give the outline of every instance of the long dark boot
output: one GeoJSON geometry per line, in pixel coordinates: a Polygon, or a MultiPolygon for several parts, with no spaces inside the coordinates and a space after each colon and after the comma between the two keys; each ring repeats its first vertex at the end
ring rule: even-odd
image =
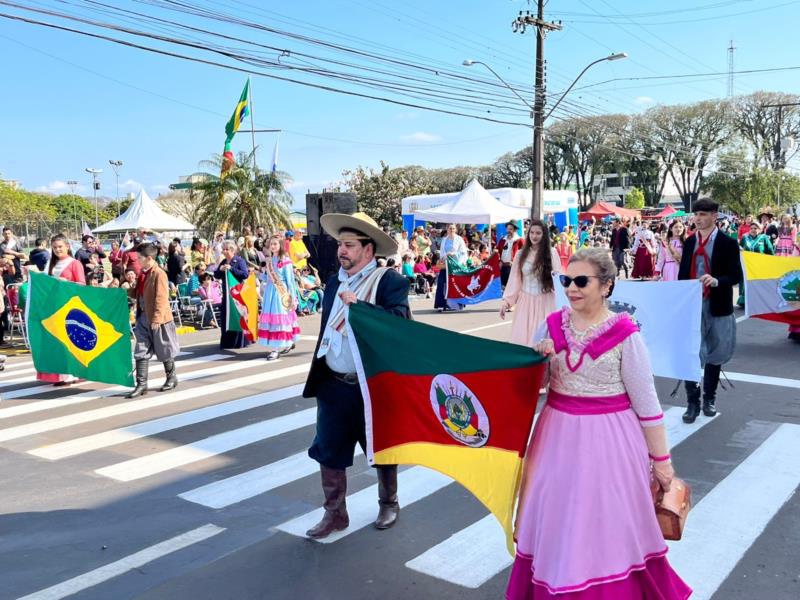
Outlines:
{"type": "Polygon", "coordinates": [[[700,402],[701,390],[700,392],[699,382],[685,381],[685,386],[687,397],[687,409],[682,417],[683,422],[689,424],[694,423],[697,417],[700,413],[700,402]]]}
{"type": "Polygon", "coordinates": [[[396,522],[399,516],[400,509],[397,494],[397,465],[377,467],[379,497],[379,512],[374,525],[376,529],[383,530],[392,527],[396,522]]]}
{"type": "Polygon", "coordinates": [[[176,388],[178,384],[176,373],[175,363],[173,359],[169,359],[163,363],[166,378],[165,382],[160,389],[161,392],[168,391],[176,388]]]}
{"type": "Polygon", "coordinates": [[[137,359],[135,367],[136,371],[136,386],[133,391],[126,395],[126,398],[134,398],[146,395],[148,391],[148,379],[149,361],[146,359],[137,359]]]}
{"type": "Polygon", "coordinates": [[[721,369],[721,365],[706,364],[704,369],[703,386],[703,398],[702,411],[705,416],[712,417],[717,414],[715,406],[716,391],[719,383],[721,369]]]}
{"type": "Polygon", "coordinates": [[[349,525],[349,518],[346,508],[346,490],[347,486],[346,471],[342,469],[331,469],[321,465],[321,473],[322,487],[325,498],[323,506],[325,512],[320,522],[306,532],[307,536],[316,539],[324,538],[336,531],[346,529],[349,525]]]}

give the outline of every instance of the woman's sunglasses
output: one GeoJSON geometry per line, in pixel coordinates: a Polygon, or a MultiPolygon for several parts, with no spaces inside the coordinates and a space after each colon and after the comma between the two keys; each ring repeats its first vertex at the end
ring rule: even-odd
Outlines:
{"type": "Polygon", "coordinates": [[[591,276],[581,275],[573,278],[565,275],[559,275],[559,279],[563,287],[567,288],[574,282],[577,288],[583,288],[587,286],[590,278],[600,278],[597,276],[591,276]]]}

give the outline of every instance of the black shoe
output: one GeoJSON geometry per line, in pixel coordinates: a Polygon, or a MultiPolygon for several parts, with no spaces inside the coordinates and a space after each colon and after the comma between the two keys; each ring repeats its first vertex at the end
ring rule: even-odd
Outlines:
{"type": "Polygon", "coordinates": [[[683,422],[689,424],[693,424],[700,413],[700,404],[695,402],[689,402],[686,410],[682,417],[683,422]]]}
{"type": "Polygon", "coordinates": [[[792,332],[788,334],[788,339],[792,340],[795,342],[800,343],[800,332],[792,332]]]}
{"type": "Polygon", "coordinates": [[[176,388],[178,384],[178,380],[176,374],[175,361],[170,359],[163,363],[166,376],[165,382],[160,389],[161,392],[169,391],[176,388]]]}
{"type": "Polygon", "coordinates": [[[702,406],[702,411],[704,415],[708,417],[712,417],[716,416],[717,412],[715,405],[715,399],[704,399],[702,406]]]}
{"type": "Polygon", "coordinates": [[[138,359],[136,362],[136,386],[134,390],[125,396],[128,399],[136,398],[147,394],[148,390],[147,384],[148,380],[149,361],[146,359],[138,359]]]}

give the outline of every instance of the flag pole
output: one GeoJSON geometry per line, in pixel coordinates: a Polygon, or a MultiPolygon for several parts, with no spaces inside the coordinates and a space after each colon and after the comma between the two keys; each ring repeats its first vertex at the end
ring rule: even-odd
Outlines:
{"type": "Polygon", "coordinates": [[[252,85],[250,85],[250,79],[248,76],[248,86],[249,96],[248,100],[249,104],[249,110],[251,126],[252,146],[253,164],[254,178],[255,180],[257,167],[256,164],[256,151],[255,134],[253,108],[253,98],[252,85]]]}

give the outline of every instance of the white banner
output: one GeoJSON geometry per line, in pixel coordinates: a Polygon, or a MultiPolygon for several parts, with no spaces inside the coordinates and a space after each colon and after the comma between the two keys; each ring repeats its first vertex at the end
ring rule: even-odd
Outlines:
{"type": "MultiPolygon", "coordinates": [[[[700,357],[702,302],[702,286],[698,280],[658,282],[647,282],[618,280],[609,301],[609,308],[614,312],[628,312],[638,324],[650,355],[654,375],[681,380],[699,381],[702,373],[700,357]]],[[[556,304],[559,308],[568,304],[564,289],[555,275],[556,304]]]]}

